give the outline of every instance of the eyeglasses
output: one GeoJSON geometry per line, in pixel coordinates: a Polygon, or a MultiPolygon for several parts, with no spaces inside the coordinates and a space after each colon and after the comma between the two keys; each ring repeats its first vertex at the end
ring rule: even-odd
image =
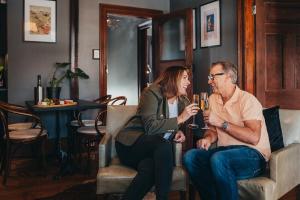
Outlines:
{"type": "Polygon", "coordinates": [[[215,76],[220,76],[226,74],[223,72],[221,73],[211,74],[208,76],[208,80],[214,80],[215,76]]]}

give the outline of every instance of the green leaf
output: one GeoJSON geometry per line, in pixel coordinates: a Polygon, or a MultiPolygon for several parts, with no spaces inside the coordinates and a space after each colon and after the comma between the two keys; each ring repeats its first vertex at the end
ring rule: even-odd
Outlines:
{"type": "Polygon", "coordinates": [[[64,68],[70,65],[70,63],[66,62],[62,62],[64,63],[56,63],[56,67],[59,68],[64,68]]]}
{"type": "Polygon", "coordinates": [[[89,75],[86,74],[83,70],[79,68],[75,68],[75,72],[78,77],[84,79],[89,79],[89,75]]]}
{"type": "Polygon", "coordinates": [[[64,72],[63,70],[68,66],[70,66],[70,63],[68,62],[57,63],[59,62],[55,63],[55,70],[53,74],[52,78],[49,82],[50,86],[53,87],[59,87],[59,85],[63,80],[64,78],[71,79],[79,77],[80,78],[85,79],[89,79],[89,77],[83,70],[79,68],[75,68],[75,69],[74,73],[71,69],[66,69],[64,72]],[[58,71],[63,71],[62,75],[60,78],[56,77],[56,72],[58,71]]]}

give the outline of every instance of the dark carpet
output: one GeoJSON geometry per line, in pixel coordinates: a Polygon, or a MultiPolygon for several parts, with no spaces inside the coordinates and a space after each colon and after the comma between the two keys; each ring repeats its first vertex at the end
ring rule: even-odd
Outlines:
{"type": "MultiPolygon", "coordinates": [[[[42,198],[36,200],[95,200],[97,199],[96,192],[96,182],[89,182],[87,183],[81,184],[73,186],[70,188],[69,188],[62,192],[50,197],[42,198]]],[[[106,197],[105,200],[118,200],[120,199],[120,195],[110,195],[106,197]]]]}

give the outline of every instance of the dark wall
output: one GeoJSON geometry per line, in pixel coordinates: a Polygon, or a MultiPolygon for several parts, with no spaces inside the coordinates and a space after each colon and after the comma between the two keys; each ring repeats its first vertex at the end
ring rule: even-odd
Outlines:
{"type": "Polygon", "coordinates": [[[194,77],[194,88],[195,92],[198,92],[208,90],[207,79],[209,68],[212,62],[220,60],[227,60],[237,64],[237,27],[236,0],[226,0],[220,1],[221,9],[221,46],[204,48],[200,48],[200,5],[206,4],[212,0],[188,0],[190,1],[182,0],[170,0],[170,11],[180,10],[186,8],[196,8],[196,33],[197,47],[194,51],[194,62],[195,66],[194,77]]]}
{"type": "MultiPolygon", "coordinates": [[[[69,61],[69,8],[69,0],[61,0],[57,1],[57,18],[56,43],[25,42],[23,40],[23,1],[19,0],[7,0],[8,17],[7,15],[8,21],[7,25],[8,27],[8,81],[8,101],[12,103],[23,104],[25,100],[32,100],[34,95],[33,88],[36,84],[37,75],[41,73],[42,79],[42,85],[45,86],[48,84],[50,76],[54,69],[53,64],[56,62],[60,62],[69,61]]],[[[68,81],[65,81],[62,90],[62,97],[69,98],[69,86],[68,81]]]]}

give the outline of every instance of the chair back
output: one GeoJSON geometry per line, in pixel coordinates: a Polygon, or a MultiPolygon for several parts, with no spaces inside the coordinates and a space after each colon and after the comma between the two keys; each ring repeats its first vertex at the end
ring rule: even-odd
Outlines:
{"type": "Polygon", "coordinates": [[[93,100],[95,102],[101,104],[107,104],[108,101],[109,103],[110,98],[111,100],[112,95],[103,95],[105,96],[101,96],[100,98],[93,100]]]}
{"type": "Polygon", "coordinates": [[[107,108],[107,115],[106,134],[111,134],[113,139],[112,146],[112,156],[113,158],[116,154],[114,146],[114,137],[115,139],[117,133],[121,130],[126,123],[132,116],[136,114],[137,108],[137,106],[135,105],[129,105],[125,106],[121,105],[109,105],[107,108]]]}
{"type": "Polygon", "coordinates": [[[115,97],[109,100],[110,101],[106,104],[109,105],[126,105],[127,99],[125,96],[118,96],[116,97],[115,97]]]}
{"type": "Polygon", "coordinates": [[[9,137],[10,132],[8,129],[8,123],[7,115],[14,115],[16,119],[24,118],[24,117],[28,119],[32,122],[31,128],[34,128],[39,127],[39,137],[43,132],[44,128],[42,123],[39,117],[35,115],[29,110],[21,106],[16,105],[3,102],[1,102],[0,105],[0,111],[5,115],[0,117],[4,127],[4,131],[6,134],[6,139],[10,139],[10,135],[9,137]],[[1,119],[4,117],[5,121],[1,119]]]}
{"type": "Polygon", "coordinates": [[[0,110],[0,140],[1,140],[5,137],[3,136],[8,137],[9,137],[9,134],[7,134],[8,132],[8,126],[6,116],[3,111],[4,110],[0,110]]]}

